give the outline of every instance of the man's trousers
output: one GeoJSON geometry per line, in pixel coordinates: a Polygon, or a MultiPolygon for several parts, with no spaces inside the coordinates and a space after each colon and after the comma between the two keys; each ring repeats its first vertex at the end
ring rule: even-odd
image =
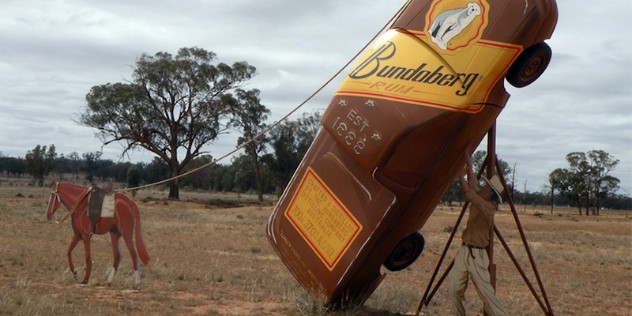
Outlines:
{"type": "Polygon", "coordinates": [[[485,249],[471,247],[467,245],[463,244],[457,254],[454,264],[450,273],[448,290],[451,303],[454,314],[462,316],[466,315],[463,303],[465,297],[465,293],[468,283],[468,279],[471,277],[479,296],[483,302],[488,315],[504,315],[503,309],[495,294],[495,291],[490,282],[489,265],[489,257],[485,249]]]}

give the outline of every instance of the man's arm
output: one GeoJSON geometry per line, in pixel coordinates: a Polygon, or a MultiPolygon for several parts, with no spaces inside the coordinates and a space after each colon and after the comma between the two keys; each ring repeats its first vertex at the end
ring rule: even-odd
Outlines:
{"type": "Polygon", "coordinates": [[[466,165],[461,171],[460,180],[463,192],[467,201],[476,206],[480,209],[487,210],[495,210],[495,207],[493,203],[480,196],[477,192],[479,188],[478,183],[478,179],[474,175],[472,165],[471,158],[468,154],[469,150],[466,150],[465,155],[466,161],[466,165]],[[468,179],[465,179],[466,175],[468,179]]]}
{"type": "Polygon", "coordinates": [[[482,197],[475,191],[470,189],[465,194],[466,199],[473,205],[474,205],[480,210],[486,213],[488,213],[488,215],[493,215],[496,209],[495,205],[490,201],[482,197]]]}
{"type": "Polygon", "coordinates": [[[465,150],[465,156],[466,166],[462,169],[460,179],[463,191],[465,193],[469,190],[477,191],[478,187],[478,180],[474,175],[472,165],[471,158],[468,154],[469,150],[465,150]],[[467,174],[467,182],[465,177],[467,174]]]}

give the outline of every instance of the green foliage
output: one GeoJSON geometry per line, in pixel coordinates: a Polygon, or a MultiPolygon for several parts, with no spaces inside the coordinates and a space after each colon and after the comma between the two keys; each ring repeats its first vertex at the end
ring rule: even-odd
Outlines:
{"type": "Polygon", "coordinates": [[[617,190],[620,182],[618,178],[614,177],[608,174],[618,165],[619,161],[605,151],[599,150],[592,150],[585,153],[581,152],[574,152],[567,154],[566,159],[570,168],[558,168],[552,171],[549,175],[549,183],[551,191],[551,196],[554,197],[556,191],[573,205],[578,207],[580,215],[584,207],[588,216],[590,208],[593,215],[598,215],[600,210],[602,201],[617,190]]]}
{"type": "MultiPolygon", "coordinates": [[[[483,150],[480,150],[475,152],[472,156],[472,161],[473,169],[476,173],[483,166],[487,157],[487,152],[483,150]]],[[[498,160],[498,164],[505,178],[514,171],[512,169],[507,162],[499,158],[498,160]]],[[[493,171],[496,172],[496,170],[493,171]]]]}
{"type": "MultiPolygon", "coordinates": [[[[229,127],[230,117],[236,111],[227,100],[231,100],[231,95],[239,87],[255,75],[256,69],[245,62],[236,62],[232,66],[224,63],[215,63],[216,53],[199,48],[181,48],[176,56],[163,52],[156,53],[153,57],[144,53],[137,62],[130,83],[117,83],[94,86],[86,96],[87,108],[80,118],[81,124],[98,129],[97,136],[105,145],[115,142],[125,143],[124,155],[128,150],[143,149],[156,154],[169,168],[170,176],[177,176],[195,158],[206,153],[202,148],[214,140],[229,127]]],[[[169,196],[175,199],[179,198],[178,181],[172,181],[169,196]]]]}
{"type": "Polygon", "coordinates": [[[96,170],[99,169],[100,159],[102,152],[91,152],[85,153],[83,154],[84,162],[84,167],[82,171],[86,172],[88,174],[87,175],[86,179],[91,182],[93,182],[96,170]]]}
{"type": "Polygon", "coordinates": [[[57,155],[55,149],[55,145],[50,145],[47,150],[46,146],[37,145],[33,150],[28,151],[25,157],[24,162],[25,171],[36,179],[39,186],[43,186],[44,182],[44,177],[48,175],[55,167],[55,159],[57,155]]]}
{"type": "Polygon", "coordinates": [[[320,128],[320,112],[305,113],[295,121],[290,120],[286,121],[275,128],[271,133],[271,146],[274,153],[261,158],[269,168],[271,180],[276,189],[277,194],[282,193],[314,139],[320,128]]]}
{"type": "MultiPolygon", "coordinates": [[[[181,179],[180,184],[183,186],[199,189],[207,190],[211,189],[211,176],[212,178],[213,169],[217,167],[213,165],[208,167],[200,169],[196,172],[192,173],[181,179]]],[[[192,170],[197,169],[212,162],[214,159],[209,155],[202,155],[191,162],[182,172],[188,172],[192,170]]]]}
{"type": "MultiPolygon", "coordinates": [[[[134,165],[130,165],[127,171],[127,187],[129,188],[138,187],[140,183],[140,172],[138,166],[134,165]]],[[[136,194],[136,191],[132,191],[133,196],[137,195],[136,194]]]]}
{"type": "MultiPolygon", "coordinates": [[[[514,200],[526,205],[542,205],[548,203],[559,205],[572,205],[598,215],[600,208],[617,209],[632,209],[632,198],[627,195],[615,195],[620,180],[608,174],[618,165],[619,161],[606,152],[594,150],[586,153],[573,152],[566,156],[569,167],[556,169],[549,174],[549,185],[545,192],[527,192],[525,183],[525,192],[515,191],[514,200]]],[[[19,176],[25,172],[27,163],[50,162],[48,170],[54,168],[58,175],[81,172],[100,181],[111,177],[119,182],[127,182],[129,187],[161,181],[170,177],[170,167],[165,161],[156,156],[150,163],[115,163],[110,160],[102,160],[100,152],[85,153],[81,155],[74,153],[57,158],[53,144],[50,149],[39,145],[27,154],[27,159],[0,156],[0,171],[6,175],[19,176]]],[[[269,134],[269,148],[272,152],[261,157],[259,167],[262,194],[281,194],[289,181],[320,128],[320,112],[305,114],[297,120],[285,121],[269,134]]],[[[252,162],[252,157],[247,152],[242,155],[235,157],[230,164],[213,164],[181,179],[180,184],[190,189],[221,192],[253,192],[258,189],[255,166],[252,162]]],[[[462,194],[457,180],[444,196],[443,202],[448,203],[462,200],[462,194]]],[[[211,155],[201,155],[190,162],[182,172],[186,172],[208,164],[214,160],[211,155]]],[[[473,156],[474,168],[480,168],[486,155],[485,151],[477,151],[473,156]]],[[[501,159],[499,163],[506,174],[512,172],[511,168],[501,159]]],[[[262,118],[259,122],[253,118],[252,122],[261,123],[266,119],[262,118]]],[[[254,124],[252,130],[260,128],[254,124]]]]}
{"type": "Polygon", "coordinates": [[[4,172],[8,176],[18,176],[26,172],[23,158],[6,157],[2,156],[0,159],[0,172],[4,172]]]}
{"type": "Polygon", "coordinates": [[[266,145],[269,139],[263,132],[267,129],[265,121],[270,113],[270,110],[260,103],[259,90],[254,89],[249,91],[237,89],[235,95],[236,97],[225,98],[231,106],[233,110],[233,116],[232,125],[238,128],[242,132],[242,136],[238,140],[238,145],[245,144],[245,151],[251,165],[253,173],[252,176],[254,178],[259,202],[263,202],[263,187],[261,175],[261,171],[260,154],[265,151],[266,145]]]}

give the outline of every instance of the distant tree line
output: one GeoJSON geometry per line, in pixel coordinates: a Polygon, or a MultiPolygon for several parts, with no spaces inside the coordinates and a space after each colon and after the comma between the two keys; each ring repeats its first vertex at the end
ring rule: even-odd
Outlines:
{"type": "MultiPolygon", "coordinates": [[[[257,183],[254,166],[251,162],[251,155],[244,153],[237,156],[227,163],[214,164],[182,178],[180,184],[184,189],[217,192],[257,193],[260,187],[262,193],[278,195],[282,193],[312,141],[319,128],[319,113],[311,113],[294,120],[285,121],[269,133],[269,152],[260,156],[260,184],[257,183]]],[[[523,189],[515,188],[513,177],[516,170],[500,158],[499,164],[507,180],[514,204],[519,209],[521,205],[528,206],[542,205],[575,207],[586,214],[598,215],[601,208],[632,210],[632,198],[628,195],[617,194],[612,190],[618,186],[619,180],[607,174],[619,161],[603,151],[593,151],[586,153],[568,153],[569,168],[558,168],[551,172],[549,177],[550,183],[542,188],[542,192],[533,192],[523,189]]],[[[150,162],[114,162],[108,159],[101,159],[101,152],[75,153],[57,155],[54,145],[46,146],[38,145],[32,150],[28,151],[24,158],[7,157],[0,153],[0,174],[5,177],[31,177],[39,185],[44,185],[45,177],[67,180],[103,183],[109,178],[132,187],[158,182],[169,178],[170,169],[161,159],[155,158],[150,162]]],[[[456,180],[443,197],[443,204],[462,203],[462,194],[456,180]]],[[[184,172],[209,164],[214,160],[211,155],[203,155],[193,160],[187,167],[184,172]]],[[[482,164],[486,155],[485,151],[477,151],[473,156],[473,162],[476,168],[482,164]]]]}
{"type": "MultiPolygon", "coordinates": [[[[286,120],[270,131],[266,137],[267,148],[256,150],[259,163],[257,167],[252,163],[254,154],[246,148],[245,152],[234,157],[231,161],[214,164],[179,179],[179,185],[187,189],[223,192],[251,192],[256,193],[260,191],[264,194],[281,194],[289,181],[319,129],[320,112],[304,113],[297,120],[286,120]],[[260,176],[256,177],[256,168],[259,169],[260,176]]],[[[38,185],[42,186],[46,177],[62,180],[85,181],[98,183],[110,178],[117,182],[125,183],[130,187],[158,182],[170,178],[172,169],[161,159],[156,157],[150,162],[117,162],[101,158],[102,152],[90,152],[81,154],[74,152],[67,155],[57,155],[54,144],[49,146],[39,145],[27,152],[24,158],[7,157],[0,153],[0,174],[6,177],[32,177],[38,185]]],[[[202,155],[192,160],[181,172],[184,173],[213,162],[213,157],[209,155],[202,155]]]]}
{"type": "MultiPolygon", "coordinates": [[[[549,205],[552,213],[555,206],[566,206],[577,207],[580,215],[599,215],[600,209],[617,209],[632,210],[632,198],[628,195],[616,194],[619,187],[620,180],[609,173],[617,167],[619,161],[603,150],[592,150],[585,153],[579,152],[574,152],[567,154],[566,158],[569,168],[557,168],[549,174],[549,184],[544,186],[541,192],[528,192],[525,182],[523,191],[518,190],[515,180],[515,168],[510,167],[508,163],[499,158],[498,163],[507,182],[509,193],[515,205],[549,205]]],[[[444,196],[443,203],[450,203],[454,201],[461,201],[462,196],[458,181],[455,180],[444,196]]],[[[473,154],[472,161],[475,169],[480,168],[486,157],[486,151],[478,151],[473,154]]]]}

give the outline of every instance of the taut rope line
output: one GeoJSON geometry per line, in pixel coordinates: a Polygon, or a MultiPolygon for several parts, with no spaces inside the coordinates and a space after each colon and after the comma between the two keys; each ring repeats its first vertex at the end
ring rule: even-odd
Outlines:
{"type": "Polygon", "coordinates": [[[408,0],[400,9],[375,35],[342,67],[314,92],[297,106],[280,119],[251,139],[220,157],[208,163],[173,177],[160,181],[136,187],[113,190],[116,192],[123,192],[143,189],[167,183],[197,172],[218,162],[228,157],[249,145],[266,134],[297,111],[324,89],[328,85],[364,51],[366,50],[368,46],[394,22],[410,4],[412,0],[408,0]]]}

